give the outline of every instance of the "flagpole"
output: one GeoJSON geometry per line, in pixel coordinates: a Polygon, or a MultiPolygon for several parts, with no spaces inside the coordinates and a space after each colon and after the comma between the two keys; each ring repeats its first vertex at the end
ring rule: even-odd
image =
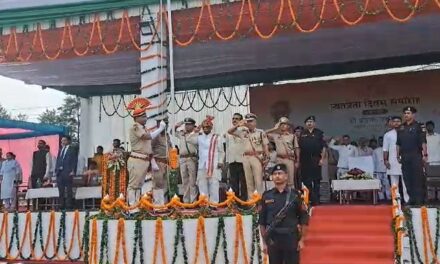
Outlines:
{"type": "Polygon", "coordinates": [[[176,122],[175,117],[175,112],[173,108],[175,100],[175,92],[174,71],[174,54],[173,43],[174,45],[173,36],[172,16],[171,1],[172,0],[167,0],[167,12],[168,20],[167,18],[168,28],[168,35],[169,57],[169,68],[170,90],[170,102],[169,107],[171,110],[171,119],[170,126],[173,130],[176,122]]]}

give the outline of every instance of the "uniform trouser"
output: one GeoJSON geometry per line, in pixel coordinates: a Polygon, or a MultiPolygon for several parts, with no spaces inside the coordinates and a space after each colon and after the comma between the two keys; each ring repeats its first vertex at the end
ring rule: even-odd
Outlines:
{"type": "Polygon", "coordinates": [[[390,179],[392,187],[394,185],[398,186],[399,190],[399,195],[403,196],[403,200],[406,202],[410,201],[409,200],[409,197],[407,189],[404,181],[402,175],[390,175],[390,179]]]}
{"type": "Polygon", "coordinates": [[[409,205],[421,205],[425,203],[426,193],[426,178],[423,172],[423,164],[422,157],[420,153],[414,153],[407,155],[402,155],[402,168],[403,178],[408,191],[409,197],[409,205]]]}
{"type": "Polygon", "coordinates": [[[381,188],[379,192],[378,193],[379,199],[382,200],[386,199],[389,200],[391,199],[390,188],[390,184],[387,176],[385,172],[376,172],[375,175],[378,180],[380,180],[381,184],[381,188]]]}
{"type": "Polygon", "coordinates": [[[231,187],[236,195],[241,199],[243,200],[247,200],[248,199],[247,190],[246,180],[244,171],[243,167],[243,163],[238,162],[234,162],[229,164],[229,174],[231,187]]]}
{"type": "Polygon", "coordinates": [[[168,184],[167,177],[168,165],[164,163],[160,162],[157,162],[157,163],[159,170],[153,171],[152,176],[153,176],[152,180],[153,184],[153,199],[155,204],[159,204],[161,205],[165,203],[165,193],[168,186],[166,185],[168,184]]]}
{"type": "Polygon", "coordinates": [[[191,203],[196,200],[197,194],[197,187],[196,183],[197,175],[197,159],[193,157],[189,157],[185,158],[181,158],[180,161],[180,170],[182,179],[183,189],[184,194],[183,195],[183,201],[186,203],[191,203]]]}
{"type": "MultiPolygon", "coordinates": [[[[278,239],[280,235],[275,235],[273,238],[274,243],[268,247],[269,263],[272,264],[299,264],[299,253],[297,249],[298,242],[297,239],[292,236],[288,236],[292,238],[290,242],[283,238],[282,239],[278,239]]],[[[285,236],[287,235],[282,235],[285,236]]]]}
{"type": "Polygon", "coordinates": [[[320,201],[320,185],[322,174],[321,166],[319,166],[319,161],[320,157],[314,157],[310,159],[303,159],[301,163],[301,175],[302,181],[309,191],[310,196],[310,200],[312,204],[318,204],[320,201]]]}
{"type": "MultiPolygon", "coordinates": [[[[295,184],[295,172],[294,161],[291,159],[286,158],[282,158],[278,157],[277,159],[277,163],[280,163],[286,165],[287,169],[288,179],[288,186],[293,188],[295,184]]],[[[295,186],[297,189],[298,187],[299,186],[295,186]]]]}
{"type": "Polygon", "coordinates": [[[263,169],[261,161],[255,156],[244,156],[243,159],[243,166],[245,174],[246,181],[247,187],[247,192],[248,196],[250,196],[256,191],[261,194],[263,193],[263,169]]]}
{"type": "Polygon", "coordinates": [[[202,170],[198,170],[197,182],[199,189],[200,193],[204,193],[203,194],[208,196],[209,201],[216,203],[220,202],[219,201],[219,182],[218,178],[212,176],[207,178],[207,174],[205,169],[202,170]]]}
{"type": "Polygon", "coordinates": [[[128,197],[128,201],[130,205],[135,204],[140,197],[143,184],[144,184],[145,178],[147,174],[150,163],[148,160],[139,159],[130,157],[127,163],[127,167],[129,175],[128,187],[127,189],[128,197]]]}

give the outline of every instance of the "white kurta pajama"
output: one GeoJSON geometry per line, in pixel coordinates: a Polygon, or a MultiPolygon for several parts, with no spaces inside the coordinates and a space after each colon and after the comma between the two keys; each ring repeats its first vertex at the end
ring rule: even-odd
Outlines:
{"type": "Polygon", "coordinates": [[[390,175],[391,185],[399,186],[399,182],[401,182],[403,189],[403,193],[404,199],[407,203],[409,201],[409,197],[404,181],[403,181],[401,165],[398,161],[397,156],[397,149],[396,145],[397,137],[397,131],[394,129],[389,131],[384,135],[383,144],[383,151],[388,153],[388,160],[391,168],[387,169],[387,174],[390,175]]]}
{"type": "Polygon", "coordinates": [[[219,199],[219,183],[221,179],[221,175],[222,171],[218,167],[219,164],[224,164],[224,160],[225,154],[223,148],[223,144],[222,137],[216,134],[212,133],[208,134],[201,133],[198,137],[198,147],[199,159],[198,166],[197,183],[200,193],[206,195],[211,202],[218,203],[219,199]]]}
{"type": "Polygon", "coordinates": [[[2,165],[0,172],[1,180],[2,178],[1,185],[1,198],[6,209],[14,208],[14,203],[16,191],[15,189],[16,181],[20,181],[22,177],[22,170],[20,164],[15,160],[5,160],[2,165]]]}

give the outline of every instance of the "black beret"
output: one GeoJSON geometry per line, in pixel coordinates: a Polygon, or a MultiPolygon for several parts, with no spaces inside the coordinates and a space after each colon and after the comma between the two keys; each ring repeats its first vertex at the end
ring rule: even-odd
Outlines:
{"type": "Polygon", "coordinates": [[[415,107],[411,106],[406,106],[408,107],[403,108],[403,112],[409,111],[413,113],[417,113],[417,109],[415,107]]]}
{"type": "Polygon", "coordinates": [[[271,174],[275,173],[275,172],[280,170],[285,172],[286,174],[287,172],[287,166],[284,164],[278,164],[274,166],[271,171],[271,174]]]}
{"type": "Polygon", "coordinates": [[[305,119],[304,123],[306,123],[308,121],[316,121],[316,117],[312,115],[313,116],[309,116],[305,119]]]}

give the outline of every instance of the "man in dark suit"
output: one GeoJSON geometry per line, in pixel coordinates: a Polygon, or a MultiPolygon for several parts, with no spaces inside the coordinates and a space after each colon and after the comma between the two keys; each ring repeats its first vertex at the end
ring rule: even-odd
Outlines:
{"type": "Polygon", "coordinates": [[[61,209],[66,209],[65,193],[67,192],[67,209],[71,209],[72,207],[73,189],[72,191],[73,179],[76,171],[78,158],[76,150],[70,144],[72,139],[68,136],[64,136],[61,141],[61,147],[58,154],[57,158],[56,167],[55,171],[57,179],[57,184],[59,192],[59,203],[61,209]]]}

